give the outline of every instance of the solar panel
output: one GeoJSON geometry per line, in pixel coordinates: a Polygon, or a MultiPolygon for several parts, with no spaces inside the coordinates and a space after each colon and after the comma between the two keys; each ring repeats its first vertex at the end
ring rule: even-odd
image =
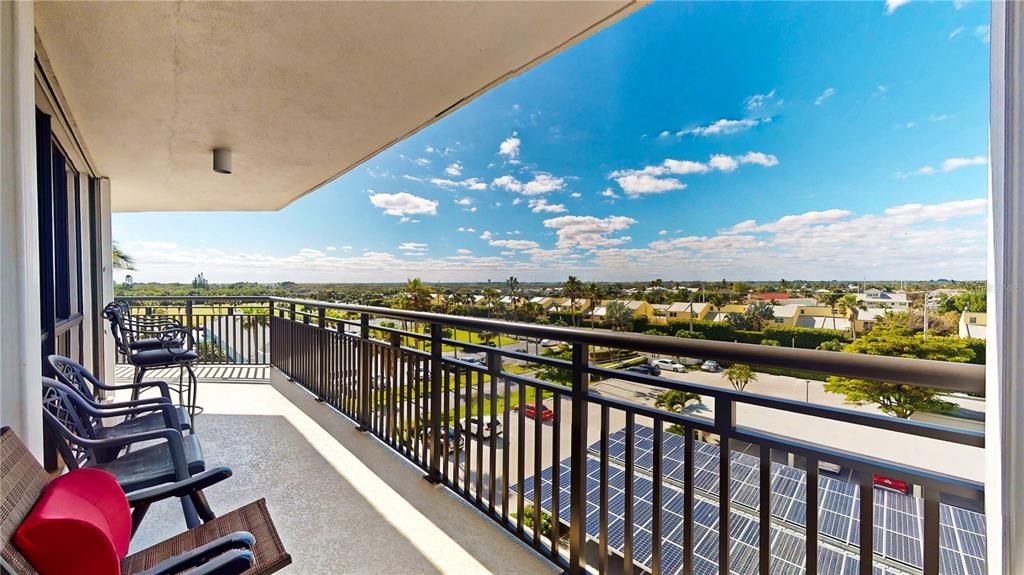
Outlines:
{"type": "MultiPolygon", "coordinates": [[[[819,476],[819,572],[827,575],[857,573],[859,536],[859,485],[826,476],[819,476]]],[[[773,462],[771,482],[771,514],[777,521],[771,526],[772,573],[804,573],[805,545],[802,530],[806,522],[805,471],[773,462]]],[[[731,450],[730,567],[732,573],[744,574],[756,571],[759,544],[758,523],[760,461],[756,456],[731,450]]],[[[920,499],[876,487],[874,491],[874,551],[883,557],[919,569],[922,564],[921,540],[923,503],[920,499]]],[[[718,550],[718,446],[698,441],[694,445],[694,573],[717,574],[718,550]]],[[[669,433],[664,435],[662,468],[664,480],[662,495],[662,573],[673,575],[681,572],[684,554],[682,543],[684,505],[682,488],[684,477],[685,437],[669,433]]],[[[944,504],[940,506],[940,572],[944,574],[982,575],[985,568],[984,515],[944,504]]],[[[653,483],[648,474],[653,467],[653,428],[636,425],[634,449],[633,556],[636,563],[650,570],[652,558],[652,517],[653,483]]],[[[611,463],[608,472],[608,548],[621,554],[625,544],[625,473],[620,466],[625,456],[625,429],[611,433],[607,441],[611,463]]],[[[600,532],[600,442],[591,445],[587,465],[587,498],[586,531],[595,540],[600,532]]],[[[569,458],[560,462],[560,517],[569,518],[569,458]]],[[[552,497],[551,467],[541,471],[541,507],[550,512],[552,497]]],[[[876,561],[873,571],[879,575],[906,574],[901,569],[876,561]]],[[[533,481],[533,477],[524,482],[524,497],[532,501],[533,481]]]]}

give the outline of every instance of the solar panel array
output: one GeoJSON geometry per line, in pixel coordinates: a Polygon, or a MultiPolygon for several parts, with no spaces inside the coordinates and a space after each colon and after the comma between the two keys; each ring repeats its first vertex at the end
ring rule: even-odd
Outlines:
{"type": "MultiPolygon", "coordinates": [[[[858,568],[859,522],[858,485],[819,475],[819,533],[818,567],[821,574],[855,574],[858,568]]],[[[805,545],[803,531],[806,522],[805,471],[772,462],[771,515],[776,519],[771,527],[772,573],[804,574],[805,545]]],[[[731,454],[730,565],[732,573],[745,574],[756,572],[758,555],[759,459],[733,450],[731,454]]],[[[876,554],[920,570],[922,563],[921,539],[923,502],[914,497],[879,488],[874,490],[874,545],[876,554]]],[[[718,446],[698,441],[695,445],[694,476],[694,572],[700,575],[716,575],[718,562],[718,446]]],[[[674,575],[683,569],[683,491],[685,438],[668,432],[663,436],[662,547],[662,573],[674,575]]],[[[940,574],[977,575],[984,574],[984,515],[944,504],[940,508],[940,574]]],[[[634,525],[633,554],[635,563],[649,569],[652,561],[651,538],[653,483],[649,475],[653,465],[653,428],[636,425],[634,448],[634,525]]],[[[608,547],[621,555],[625,545],[625,472],[619,465],[625,458],[625,429],[609,435],[609,455],[613,461],[608,470],[608,547]]],[[[587,466],[587,534],[596,540],[600,533],[600,442],[591,445],[587,466]]],[[[570,459],[560,461],[560,517],[569,517],[570,459]]],[[[552,468],[542,470],[541,507],[551,511],[552,468]]],[[[876,562],[875,575],[902,574],[906,571],[876,562]]],[[[532,478],[524,482],[526,499],[532,499],[532,478]]]]}

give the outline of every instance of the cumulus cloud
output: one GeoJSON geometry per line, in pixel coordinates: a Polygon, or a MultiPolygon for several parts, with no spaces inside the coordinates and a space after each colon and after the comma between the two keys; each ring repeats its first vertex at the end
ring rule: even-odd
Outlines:
{"type": "Polygon", "coordinates": [[[445,170],[446,174],[456,177],[461,175],[463,168],[462,164],[456,161],[448,165],[445,170]]]}
{"type": "Polygon", "coordinates": [[[518,136],[517,132],[512,132],[514,133],[499,144],[499,154],[506,157],[509,163],[519,163],[518,157],[519,156],[521,140],[518,136]]]}
{"type": "Polygon", "coordinates": [[[604,218],[599,218],[592,216],[562,216],[543,221],[544,226],[555,230],[558,238],[557,247],[561,249],[581,248],[588,249],[599,247],[619,245],[632,239],[628,236],[612,237],[614,233],[625,230],[638,221],[626,216],[611,216],[604,218]]]}
{"type": "Polygon", "coordinates": [[[670,191],[684,189],[688,186],[675,178],[668,178],[660,179],[649,175],[637,174],[631,174],[618,177],[616,181],[622,189],[629,197],[634,198],[647,194],[658,194],[670,191]]]}
{"type": "Polygon", "coordinates": [[[896,10],[907,3],[911,0],[885,0],[886,14],[892,14],[896,10]]]}
{"type": "Polygon", "coordinates": [[[990,27],[989,25],[980,25],[975,28],[974,33],[977,38],[984,43],[990,43],[991,38],[990,27]]]}
{"type": "Polygon", "coordinates": [[[748,111],[757,111],[775,102],[776,90],[774,89],[765,94],[755,94],[748,97],[744,102],[745,106],[748,111]]]}
{"type": "Polygon", "coordinates": [[[456,250],[457,255],[471,255],[472,251],[468,249],[462,248],[456,250]]]}
{"type": "Polygon", "coordinates": [[[538,248],[540,246],[537,242],[529,240],[492,240],[488,243],[492,246],[505,248],[511,250],[526,250],[538,248]]]}
{"type": "Polygon", "coordinates": [[[544,172],[538,172],[533,174],[533,178],[526,182],[522,182],[513,176],[509,175],[501,176],[492,180],[491,187],[504,189],[509,192],[518,193],[527,196],[541,195],[565,189],[565,178],[553,176],[552,174],[544,172]]]}
{"type": "Polygon", "coordinates": [[[833,96],[837,92],[834,88],[828,86],[815,100],[815,105],[820,106],[827,100],[833,96]]]}
{"type": "Polygon", "coordinates": [[[492,238],[492,233],[488,230],[484,230],[480,236],[480,239],[487,241],[491,240],[492,238]]]}
{"type": "Polygon", "coordinates": [[[753,128],[762,123],[766,123],[771,122],[771,118],[751,119],[725,119],[723,118],[709,124],[688,129],[681,130],[675,134],[679,136],[691,135],[698,136],[710,136],[734,134],[753,128]]]}
{"type": "MultiPolygon", "coordinates": [[[[664,176],[679,175],[705,174],[711,171],[732,172],[742,165],[753,164],[765,167],[775,167],[779,162],[775,155],[752,151],[738,156],[718,154],[711,156],[707,162],[684,160],[666,159],[661,164],[634,170],[617,170],[610,173],[609,177],[615,180],[629,197],[635,198],[645,194],[663,193],[674,190],[685,189],[686,185],[678,179],[664,176]]],[[[604,196],[613,197],[604,192],[604,196]]]]}
{"type": "Polygon", "coordinates": [[[607,188],[599,195],[612,199],[618,199],[620,196],[614,192],[611,188],[607,188]]]}
{"type": "Polygon", "coordinates": [[[904,179],[911,176],[933,175],[939,173],[946,173],[972,166],[986,165],[988,161],[987,157],[978,155],[971,157],[951,157],[944,160],[936,167],[929,165],[923,166],[911,172],[899,172],[895,174],[897,178],[904,179]]]}
{"type": "Polygon", "coordinates": [[[460,188],[478,191],[485,190],[487,187],[486,183],[478,178],[470,178],[462,180],[455,180],[444,178],[432,178],[428,181],[433,184],[443,188],[450,189],[460,188]]]}
{"type": "Polygon", "coordinates": [[[425,251],[429,244],[424,243],[410,242],[402,242],[398,247],[399,250],[406,251],[411,251],[416,252],[421,251],[425,251]]]}
{"type": "Polygon", "coordinates": [[[577,199],[582,197],[582,194],[579,192],[574,192],[570,194],[570,197],[577,199]]]}
{"type": "Polygon", "coordinates": [[[418,158],[412,161],[419,166],[421,166],[425,167],[430,165],[430,160],[426,158],[418,158]]]}
{"type": "Polygon", "coordinates": [[[564,204],[549,204],[545,198],[530,199],[528,205],[533,213],[560,213],[568,211],[564,204]]]}
{"type": "Polygon", "coordinates": [[[370,202],[376,207],[384,209],[384,214],[394,216],[407,217],[415,214],[436,215],[438,202],[404,192],[395,194],[381,193],[374,193],[369,196],[370,202]]]}

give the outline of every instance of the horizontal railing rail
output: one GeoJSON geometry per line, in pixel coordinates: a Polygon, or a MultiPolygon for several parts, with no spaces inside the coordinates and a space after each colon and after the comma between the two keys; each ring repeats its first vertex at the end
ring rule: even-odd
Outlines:
{"type": "MultiPolygon", "coordinates": [[[[985,555],[966,544],[965,525],[980,525],[981,482],[906,462],[874,456],[872,442],[929,442],[972,451],[984,446],[983,432],[702,384],[680,377],[657,377],[592,363],[591,352],[598,348],[735,362],[973,394],[984,393],[984,367],[975,365],[687,339],[533,324],[271,296],[266,299],[270,362],[301,386],[420,467],[430,481],[447,486],[501,526],[571,573],[582,573],[590,563],[600,570],[665,574],[773,572],[792,568],[805,573],[874,573],[877,566],[896,572],[935,574],[950,557],[958,558],[958,572],[983,573],[985,555]],[[861,449],[839,448],[818,437],[816,425],[873,432],[861,449]],[[811,422],[796,436],[769,429],[746,418],[759,409],[779,419],[806,417],[811,422]],[[651,399],[667,389],[701,397],[698,409],[669,410],[651,399]],[[570,359],[529,352],[541,340],[560,342],[570,359]],[[512,337],[515,346],[489,345],[478,335],[484,332],[512,337]],[[609,395],[607,385],[632,385],[633,396],[609,395]],[[877,482],[908,489],[904,495],[878,486],[877,482]],[[465,340],[445,330],[473,332],[465,340]],[[839,476],[818,471],[839,467],[839,476]]],[[[214,304],[239,305],[226,298],[209,298],[214,304]]],[[[180,303],[181,298],[139,300],[180,303]]]]}

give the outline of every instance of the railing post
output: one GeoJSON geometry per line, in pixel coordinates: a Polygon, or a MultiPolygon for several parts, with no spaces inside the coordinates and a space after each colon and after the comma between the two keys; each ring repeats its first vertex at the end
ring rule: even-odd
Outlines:
{"type": "Polygon", "coordinates": [[[370,382],[369,373],[370,365],[369,358],[370,348],[369,339],[370,331],[368,314],[362,313],[360,317],[359,373],[358,378],[360,405],[359,431],[370,431],[370,382]]]}
{"type": "Polygon", "coordinates": [[[319,383],[317,396],[320,401],[326,401],[325,393],[330,387],[328,382],[329,372],[329,368],[327,359],[330,339],[326,329],[326,309],[322,306],[318,306],[318,314],[317,351],[317,356],[319,383]]]}
{"type": "MultiPolygon", "coordinates": [[[[719,437],[719,539],[718,543],[719,557],[719,575],[730,575],[730,536],[729,523],[731,495],[730,491],[731,479],[731,468],[730,439],[735,420],[735,403],[730,397],[715,397],[714,428],[719,437]]],[[[809,556],[808,561],[813,560],[809,556]]],[[[813,559],[816,560],[816,554],[813,559]]]]}
{"type": "Polygon", "coordinates": [[[587,442],[589,375],[586,370],[588,366],[588,345],[580,343],[572,343],[572,373],[571,412],[572,416],[570,458],[570,504],[571,510],[569,538],[570,554],[569,573],[573,575],[582,575],[585,571],[587,471],[587,442]]]}
{"type": "Polygon", "coordinates": [[[441,479],[441,453],[442,449],[441,426],[442,378],[442,352],[443,348],[442,335],[442,325],[433,322],[430,326],[431,332],[431,374],[430,397],[430,420],[428,424],[430,443],[430,456],[429,471],[426,479],[432,483],[439,483],[441,479]]]}
{"type": "Polygon", "coordinates": [[[194,337],[193,330],[194,325],[193,318],[193,303],[192,299],[188,299],[185,304],[186,322],[186,326],[190,337],[194,337]]]}
{"type": "Polygon", "coordinates": [[[272,351],[275,349],[276,343],[273,336],[273,331],[275,308],[273,300],[268,298],[267,301],[268,306],[267,325],[267,331],[266,352],[264,353],[264,357],[269,356],[268,364],[278,366],[274,362],[275,355],[272,351]]]}
{"type": "Polygon", "coordinates": [[[288,375],[290,381],[294,381],[294,357],[295,353],[294,336],[295,329],[294,327],[296,307],[296,303],[289,303],[289,321],[291,322],[289,325],[288,362],[288,375]]]}

